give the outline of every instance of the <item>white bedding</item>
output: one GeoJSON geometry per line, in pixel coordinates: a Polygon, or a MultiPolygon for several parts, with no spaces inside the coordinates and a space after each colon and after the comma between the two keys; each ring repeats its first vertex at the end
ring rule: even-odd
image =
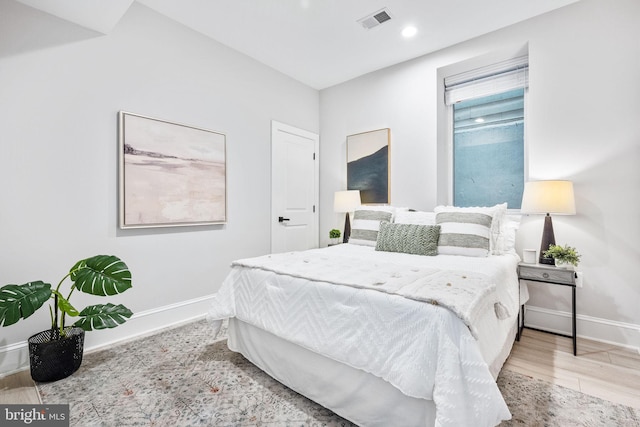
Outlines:
{"type": "Polygon", "coordinates": [[[449,309],[376,290],[351,286],[337,286],[329,283],[263,269],[235,265],[216,296],[209,314],[210,320],[234,317],[317,353],[384,379],[406,395],[435,401],[437,425],[495,425],[511,416],[494,381],[503,361],[505,340],[518,312],[517,255],[508,255],[479,258],[441,255],[434,257],[378,252],[374,248],[346,244],[308,252],[305,256],[329,254],[354,265],[369,265],[374,262],[394,267],[390,270],[394,275],[403,265],[410,269],[461,271],[486,278],[495,286],[490,295],[497,298],[510,315],[508,319],[498,319],[492,306],[473,321],[478,340],[474,339],[467,326],[449,309]]]}
{"type": "Polygon", "coordinates": [[[303,251],[274,254],[234,261],[231,266],[256,268],[309,280],[373,290],[398,295],[403,297],[446,307],[455,313],[469,328],[473,335],[477,338],[476,324],[487,310],[494,310],[497,318],[508,318],[508,310],[500,303],[497,293],[497,287],[486,274],[458,269],[452,270],[390,262],[378,256],[346,256],[338,251],[316,250],[303,251]]]}

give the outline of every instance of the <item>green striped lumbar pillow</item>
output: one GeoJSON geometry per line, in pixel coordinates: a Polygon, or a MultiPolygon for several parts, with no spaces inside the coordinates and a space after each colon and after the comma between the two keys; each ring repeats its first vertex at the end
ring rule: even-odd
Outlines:
{"type": "Polygon", "coordinates": [[[438,243],[440,231],[440,226],[437,225],[433,226],[413,224],[409,224],[387,223],[383,222],[380,225],[376,246],[376,251],[397,252],[419,255],[434,256],[438,254],[438,243]]]}
{"type": "Polygon", "coordinates": [[[356,210],[354,213],[354,217],[353,224],[351,228],[351,234],[349,239],[349,243],[371,246],[375,247],[381,222],[390,222],[392,217],[392,212],[373,210],[366,209],[368,210],[356,210]]]}
{"type": "Polygon", "coordinates": [[[438,254],[473,256],[476,257],[485,257],[489,254],[491,233],[492,216],[486,213],[453,211],[451,212],[439,212],[436,216],[436,223],[441,227],[438,245],[438,254]]]}

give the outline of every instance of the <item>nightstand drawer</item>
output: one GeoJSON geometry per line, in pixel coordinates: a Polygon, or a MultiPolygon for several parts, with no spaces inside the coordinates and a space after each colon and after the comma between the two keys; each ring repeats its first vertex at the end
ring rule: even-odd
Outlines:
{"type": "Polygon", "coordinates": [[[567,284],[571,285],[575,284],[575,272],[572,270],[563,269],[554,267],[528,266],[519,265],[519,277],[520,279],[546,282],[567,284]]]}

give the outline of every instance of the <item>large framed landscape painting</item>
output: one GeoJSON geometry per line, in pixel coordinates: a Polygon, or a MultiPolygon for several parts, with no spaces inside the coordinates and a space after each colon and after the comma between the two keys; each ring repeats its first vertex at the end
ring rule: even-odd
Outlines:
{"type": "Polygon", "coordinates": [[[347,136],[347,184],[348,190],[360,190],[362,204],[389,204],[390,197],[389,190],[389,159],[390,129],[386,128],[347,136]]]}
{"type": "Polygon", "coordinates": [[[166,227],[216,224],[225,223],[227,219],[226,184],[226,136],[221,133],[121,111],[119,115],[119,184],[120,228],[166,227]]]}

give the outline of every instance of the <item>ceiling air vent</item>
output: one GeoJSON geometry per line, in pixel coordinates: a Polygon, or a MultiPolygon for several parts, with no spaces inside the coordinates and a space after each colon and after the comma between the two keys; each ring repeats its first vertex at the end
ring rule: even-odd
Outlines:
{"type": "Polygon", "coordinates": [[[370,29],[378,26],[390,20],[391,20],[392,16],[387,8],[384,8],[380,10],[366,16],[356,21],[359,23],[366,29],[370,29]]]}

